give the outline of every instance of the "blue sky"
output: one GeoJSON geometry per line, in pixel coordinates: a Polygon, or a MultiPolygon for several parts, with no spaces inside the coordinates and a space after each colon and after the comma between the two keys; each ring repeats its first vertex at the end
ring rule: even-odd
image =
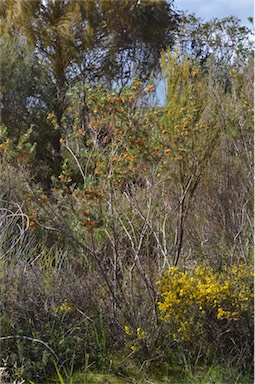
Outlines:
{"type": "Polygon", "coordinates": [[[176,9],[186,11],[186,9],[189,13],[193,13],[197,16],[201,17],[206,21],[215,18],[222,18],[230,16],[235,16],[241,19],[242,24],[251,27],[250,23],[246,20],[250,16],[254,16],[254,0],[175,0],[174,3],[176,9]]]}
{"type": "MultiPolygon", "coordinates": [[[[219,18],[219,19],[231,16],[235,16],[241,20],[241,24],[248,27],[252,29],[251,23],[247,20],[250,16],[254,17],[254,0],[174,0],[174,6],[176,10],[187,11],[192,14],[193,12],[197,17],[201,17],[205,22],[214,18],[219,18]]],[[[164,82],[160,81],[157,87],[157,91],[156,91],[159,104],[162,105],[164,104],[165,94],[165,89],[164,82]]],[[[253,36],[251,40],[254,40],[253,36]]]]}

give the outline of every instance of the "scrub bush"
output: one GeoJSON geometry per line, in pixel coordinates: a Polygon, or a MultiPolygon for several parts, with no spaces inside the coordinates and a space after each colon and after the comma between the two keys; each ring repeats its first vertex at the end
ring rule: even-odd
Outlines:
{"type": "Polygon", "coordinates": [[[208,266],[198,266],[192,271],[185,271],[178,267],[172,267],[166,271],[158,283],[160,298],[158,305],[161,320],[167,325],[171,340],[178,344],[183,345],[184,349],[188,347],[191,355],[204,357],[210,349],[218,358],[246,366],[252,360],[253,352],[253,280],[254,274],[250,265],[240,264],[224,268],[222,271],[216,271],[208,266]]]}

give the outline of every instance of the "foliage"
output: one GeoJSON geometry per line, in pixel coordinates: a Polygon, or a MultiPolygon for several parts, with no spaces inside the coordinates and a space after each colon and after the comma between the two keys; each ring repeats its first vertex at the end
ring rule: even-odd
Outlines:
{"type": "MultiPolygon", "coordinates": [[[[252,286],[250,268],[252,263],[253,161],[253,59],[247,56],[241,65],[226,64],[228,87],[219,75],[217,58],[208,60],[206,68],[194,60],[190,60],[180,51],[171,52],[168,48],[162,55],[161,63],[166,85],[167,97],[166,106],[159,108],[154,105],[155,89],[152,83],[144,84],[143,79],[134,78],[130,84],[118,90],[108,88],[105,83],[87,83],[79,78],[65,90],[65,106],[60,115],[45,102],[30,106],[17,102],[18,112],[32,118],[39,112],[38,126],[31,126],[29,118],[18,135],[10,120],[19,126],[14,110],[0,130],[0,216],[1,300],[2,364],[7,367],[11,379],[42,381],[58,376],[56,380],[74,382],[79,371],[83,381],[89,381],[94,371],[101,370],[138,381],[151,377],[161,381],[163,371],[166,378],[192,382],[207,381],[231,382],[234,372],[248,380],[250,376],[252,333],[252,286]],[[58,136],[59,154],[58,171],[46,174],[51,178],[47,188],[36,175],[46,165],[38,162],[37,128],[43,121],[58,136]]],[[[21,78],[23,69],[39,65],[33,54],[24,61],[13,53],[17,68],[17,79],[21,78]]],[[[10,92],[11,98],[18,100],[19,88],[14,78],[10,92]]],[[[32,95],[30,85],[24,84],[24,95],[32,95]]],[[[18,45],[21,53],[24,48],[19,40],[9,42],[18,45]]],[[[43,85],[39,100],[44,101],[43,95],[47,87],[43,85]]],[[[5,66],[10,74],[12,66],[6,61],[5,66]]]]}
{"type": "Polygon", "coordinates": [[[77,66],[84,71],[86,80],[95,79],[96,76],[114,79],[119,75],[123,82],[127,78],[131,79],[134,73],[131,67],[135,66],[136,75],[147,78],[158,63],[158,59],[162,49],[173,43],[173,32],[176,28],[178,18],[167,1],[147,1],[135,4],[129,0],[118,3],[114,1],[92,0],[84,2],[76,1],[48,2],[37,1],[32,4],[26,1],[7,1],[1,4],[2,32],[11,34],[18,31],[31,43],[33,44],[48,63],[57,82],[64,80],[63,76],[72,77],[75,71],[69,71],[74,64],[73,70],[77,66]],[[124,63],[128,64],[125,68],[124,63]]]}
{"type": "MultiPolygon", "coordinates": [[[[82,278],[77,279],[74,275],[65,275],[59,270],[53,268],[46,270],[48,254],[40,254],[43,259],[42,263],[46,266],[44,270],[34,267],[20,273],[17,268],[9,267],[4,276],[4,283],[2,287],[1,305],[2,309],[2,334],[11,337],[1,340],[12,376],[19,375],[28,379],[39,380],[43,377],[47,377],[54,372],[54,362],[61,367],[61,372],[67,375],[73,364],[78,367],[83,365],[85,353],[90,356],[91,361],[97,361],[99,366],[103,363],[107,348],[112,337],[109,331],[107,341],[104,334],[106,325],[100,317],[103,310],[101,298],[101,308],[96,307],[95,297],[99,299],[101,287],[97,283],[96,276],[90,276],[85,284],[82,278]],[[4,312],[9,312],[9,320],[4,316],[4,312]],[[20,372],[15,368],[15,364],[20,368],[20,372]]],[[[18,268],[22,268],[22,263],[18,263],[18,268]]],[[[30,265],[34,265],[33,260],[30,265]]]]}
{"type": "Polygon", "coordinates": [[[133,76],[139,76],[143,81],[148,80],[152,71],[158,72],[160,53],[167,45],[173,44],[178,17],[166,1],[148,1],[135,4],[129,0],[120,2],[99,0],[79,1],[22,1],[3,1],[0,6],[2,41],[4,47],[9,46],[8,39],[13,38],[12,53],[7,55],[8,60],[2,59],[1,71],[7,82],[14,63],[17,67],[14,91],[5,85],[5,91],[2,97],[3,103],[3,121],[13,133],[17,130],[17,120],[12,121],[17,114],[27,130],[31,124],[36,126],[37,133],[33,139],[38,142],[37,160],[41,163],[39,174],[45,173],[44,182],[48,190],[52,173],[58,176],[62,160],[59,141],[62,133],[61,120],[68,104],[67,90],[70,85],[78,82],[95,84],[100,80],[110,87],[124,85],[131,80],[133,76]],[[53,129],[45,115],[45,107],[48,113],[53,112],[57,119],[59,129],[53,129]],[[29,51],[32,58],[32,63],[25,59],[23,51],[29,51]],[[17,113],[11,113],[15,102],[18,106],[17,113]],[[22,41],[21,47],[15,40],[22,41]]]}
{"type": "Polygon", "coordinates": [[[245,62],[250,56],[253,46],[251,39],[246,39],[252,32],[250,28],[240,25],[240,20],[233,16],[228,17],[221,19],[214,18],[209,21],[205,22],[200,18],[192,15],[183,14],[179,28],[178,39],[177,46],[182,54],[187,54],[189,58],[198,62],[203,66],[207,66],[208,60],[210,57],[214,59],[217,64],[218,68],[226,69],[230,65],[237,67],[245,62]]]}
{"type": "Polygon", "coordinates": [[[223,356],[227,356],[231,359],[245,359],[252,355],[253,333],[253,282],[254,276],[252,268],[244,264],[238,266],[234,265],[219,272],[213,270],[209,267],[197,266],[193,272],[183,271],[176,267],[172,267],[164,274],[159,282],[160,300],[158,304],[162,320],[169,324],[169,330],[174,340],[178,343],[186,343],[195,354],[198,350],[202,357],[211,346],[223,356]],[[238,331],[238,340],[235,336],[238,331]]]}
{"type": "MultiPolygon", "coordinates": [[[[99,186],[106,176],[115,184],[123,184],[124,180],[131,180],[136,178],[140,167],[145,166],[149,159],[151,150],[151,145],[147,130],[153,123],[158,112],[147,111],[145,119],[141,110],[137,108],[139,97],[145,98],[147,94],[155,89],[151,85],[142,89],[142,83],[135,80],[131,88],[123,90],[121,97],[117,92],[110,93],[101,85],[96,88],[87,88],[80,85],[70,90],[69,96],[72,101],[69,106],[63,118],[63,134],[61,140],[65,162],[64,170],[69,169],[69,174],[75,175],[75,169],[79,170],[80,176],[70,182],[75,181],[78,188],[86,187],[90,181],[99,186]],[[84,122],[80,117],[84,106],[79,102],[81,93],[86,94],[87,115],[84,122]]],[[[64,175],[59,178],[64,179],[64,175]]]]}
{"type": "Polygon", "coordinates": [[[55,132],[52,126],[47,119],[47,111],[53,109],[54,89],[46,72],[44,67],[40,65],[33,51],[27,46],[22,38],[18,37],[9,38],[6,36],[1,36],[0,43],[0,49],[5,52],[5,55],[1,55],[0,63],[1,73],[1,83],[0,87],[1,101],[1,123],[5,125],[7,129],[6,134],[6,139],[13,141],[21,141],[23,136],[30,132],[29,139],[30,144],[36,146],[31,162],[33,164],[34,172],[33,176],[44,184],[45,188],[48,187],[51,175],[59,172],[56,156],[54,149],[54,140],[55,132]]]}

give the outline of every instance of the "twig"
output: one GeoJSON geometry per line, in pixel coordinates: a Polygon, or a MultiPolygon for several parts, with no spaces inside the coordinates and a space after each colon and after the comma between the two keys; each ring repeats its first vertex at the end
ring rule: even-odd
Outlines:
{"type": "Polygon", "coordinates": [[[8,336],[0,337],[0,340],[17,339],[23,339],[27,340],[41,344],[48,349],[55,358],[58,362],[59,361],[59,357],[58,356],[54,351],[48,344],[43,341],[39,339],[33,338],[27,336],[19,335],[10,335],[12,336],[8,336]]]}

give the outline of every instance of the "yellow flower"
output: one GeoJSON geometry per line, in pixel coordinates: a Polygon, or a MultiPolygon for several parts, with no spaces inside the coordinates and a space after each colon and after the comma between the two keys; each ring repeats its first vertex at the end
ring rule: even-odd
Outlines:
{"type": "Polygon", "coordinates": [[[132,333],[129,327],[130,326],[125,325],[124,328],[125,332],[127,335],[131,335],[132,333]]]}
{"type": "MultiPolygon", "coordinates": [[[[157,284],[161,298],[158,303],[158,307],[161,313],[160,319],[166,322],[171,321],[175,325],[173,337],[178,341],[182,340],[182,336],[187,340],[191,337],[194,330],[192,323],[188,324],[186,322],[190,317],[194,313],[203,315],[209,311],[212,315],[210,320],[212,323],[219,320],[226,319],[237,321],[242,318],[244,312],[248,311],[252,305],[251,301],[253,296],[251,267],[247,265],[232,266],[219,274],[212,269],[213,268],[200,266],[196,268],[194,272],[181,271],[178,267],[172,267],[165,273],[157,284]]],[[[200,326],[203,326],[204,319],[200,317],[200,326]]]]}
{"type": "Polygon", "coordinates": [[[234,76],[235,74],[236,76],[237,72],[236,70],[230,70],[230,72],[229,73],[234,76]]]}
{"type": "Polygon", "coordinates": [[[145,337],[145,333],[140,327],[138,328],[137,329],[137,336],[139,340],[143,339],[145,337]]]}
{"type": "Polygon", "coordinates": [[[66,298],[65,298],[62,304],[62,305],[57,308],[56,307],[56,312],[68,312],[72,310],[72,306],[68,304],[68,302],[66,298]]]}

